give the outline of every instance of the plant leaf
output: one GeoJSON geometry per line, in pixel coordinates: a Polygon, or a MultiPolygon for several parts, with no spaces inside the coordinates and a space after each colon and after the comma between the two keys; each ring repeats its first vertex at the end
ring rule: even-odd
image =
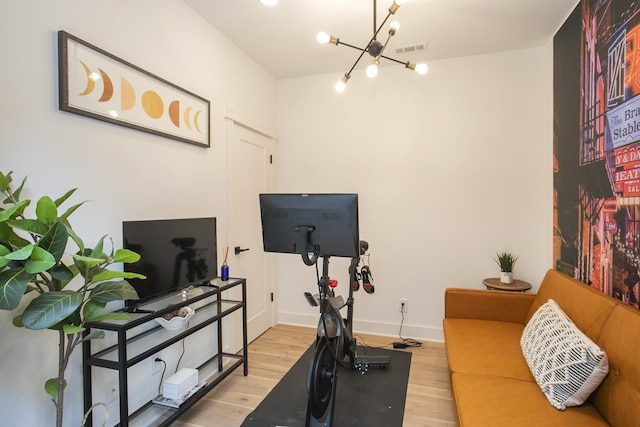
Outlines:
{"type": "Polygon", "coordinates": [[[17,315],[19,316],[15,316],[12,320],[12,324],[17,327],[24,327],[23,323],[22,322],[22,315],[17,315]]]}
{"type": "Polygon", "coordinates": [[[60,220],[64,221],[76,210],[86,202],[81,202],[71,207],[60,216],[60,220]]]}
{"type": "Polygon", "coordinates": [[[51,253],[54,258],[56,263],[59,262],[62,257],[67,246],[69,236],[66,226],[60,222],[55,222],[49,229],[49,230],[38,243],[39,246],[51,253]]]}
{"type": "Polygon", "coordinates": [[[10,180],[0,171],[0,191],[5,191],[8,189],[10,180]]]}
{"type": "Polygon", "coordinates": [[[42,196],[38,201],[36,207],[36,216],[38,220],[44,224],[48,225],[54,222],[57,218],[57,206],[49,196],[42,196]]]}
{"type": "Polygon", "coordinates": [[[105,313],[103,314],[90,319],[85,319],[88,321],[93,321],[114,320],[119,320],[126,321],[130,320],[130,316],[126,315],[128,314],[111,312],[112,313],[105,313]]]}
{"type": "Polygon", "coordinates": [[[56,262],[53,255],[46,250],[37,246],[33,248],[33,251],[29,259],[25,264],[25,269],[27,273],[34,274],[40,273],[46,271],[55,266],[56,262]]]}
{"type": "Polygon", "coordinates": [[[61,263],[56,265],[48,271],[53,279],[58,280],[63,283],[63,287],[74,278],[77,274],[77,269],[73,268],[76,270],[75,275],[72,269],[61,263]]]}
{"type": "Polygon", "coordinates": [[[74,194],[77,189],[78,188],[73,188],[65,193],[64,195],[54,201],[55,205],[58,207],[63,203],[73,194],[74,194]]]}
{"type": "Polygon", "coordinates": [[[109,270],[104,270],[92,277],[91,283],[95,283],[116,278],[133,279],[132,278],[142,279],[146,279],[146,276],[142,275],[138,273],[130,272],[124,272],[109,270]]]}
{"type": "Polygon", "coordinates": [[[31,243],[25,239],[21,237],[14,232],[13,228],[8,225],[7,222],[0,222],[0,241],[8,244],[15,248],[23,247],[31,243]]]}
{"type": "Polygon", "coordinates": [[[13,191],[13,196],[16,201],[19,200],[20,196],[26,182],[27,178],[25,175],[19,187],[13,191]]]}
{"type": "Polygon", "coordinates": [[[83,308],[83,317],[85,321],[92,321],[96,317],[100,315],[105,307],[107,303],[104,303],[92,300],[88,300],[83,308]]]}
{"type": "Polygon", "coordinates": [[[33,275],[28,274],[23,268],[16,268],[14,269],[10,269],[0,272],[0,309],[9,310],[15,309],[19,304],[24,294],[28,284],[32,281],[33,275]]]}
{"type": "Polygon", "coordinates": [[[23,261],[29,258],[34,249],[35,245],[33,244],[29,244],[21,248],[6,255],[5,254],[5,258],[15,261],[23,261]]]}
{"type": "Polygon", "coordinates": [[[116,281],[112,282],[106,282],[99,284],[91,290],[90,299],[96,301],[106,303],[113,301],[118,301],[130,299],[139,299],[138,295],[134,288],[126,281],[116,281]]]}
{"type": "Polygon", "coordinates": [[[83,332],[86,328],[80,326],[68,325],[64,324],[66,325],[63,325],[63,330],[66,335],[72,335],[83,332]]]}
{"type": "Polygon", "coordinates": [[[1,244],[0,245],[0,269],[1,269],[8,265],[11,260],[8,259],[4,256],[10,253],[12,251],[5,246],[1,244]]]}
{"type": "Polygon", "coordinates": [[[22,321],[26,328],[35,330],[48,328],[55,325],[65,319],[72,314],[79,308],[83,301],[83,296],[81,293],[72,291],[56,291],[44,293],[40,295],[31,301],[24,311],[22,321]]]}
{"type": "Polygon", "coordinates": [[[104,239],[108,236],[104,235],[99,241],[96,245],[91,254],[91,257],[95,258],[99,258],[102,257],[104,248],[104,239]]]}
{"type": "Polygon", "coordinates": [[[12,228],[8,225],[6,221],[2,221],[4,222],[0,222],[0,242],[7,242],[8,244],[10,236],[14,233],[12,228]]]}
{"type": "Polygon", "coordinates": [[[120,262],[125,263],[134,263],[140,260],[140,256],[139,254],[128,249],[117,249],[113,261],[115,264],[120,262]]]}
{"type": "Polygon", "coordinates": [[[73,325],[76,326],[82,326],[82,321],[79,308],[78,310],[74,311],[71,315],[64,319],[63,319],[54,325],[47,328],[56,331],[63,331],[65,326],[73,325]]]}
{"type": "Polygon", "coordinates": [[[80,340],[79,342],[82,342],[90,340],[99,339],[103,339],[105,335],[104,331],[100,330],[99,331],[95,331],[89,334],[80,340]]]}
{"type": "Polygon", "coordinates": [[[12,218],[17,213],[21,213],[24,209],[26,207],[30,204],[30,200],[24,200],[15,205],[1,211],[0,212],[0,222],[2,222],[12,218]]]}
{"type": "Polygon", "coordinates": [[[18,219],[14,220],[8,220],[7,223],[11,228],[27,231],[28,232],[39,236],[43,236],[48,230],[47,226],[36,220],[32,219],[18,219]]]}
{"type": "MultiPolygon", "coordinates": [[[[45,383],[45,384],[44,388],[46,393],[54,399],[58,399],[57,398],[59,392],[58,385],[58,378],[49,378],[45,383]]],[[[63,389],[66,388],[67,384],[66,379],[63,379],[63,389]]]]}
{"type": "Polygon", "coordinates": [[[63,221],[64,224],[67,229],[67,232],[72,239],[76,244],[78,246],[79,250],[80,253],[84,253],[85,248],[83,240],[77,235],[68,222],[69,221],[63,221]]]}
{"type": "Polygon", "coordinates": [[[78,254],[73,254],[72,256],[74,260],[75,260],[89,267],[95,266],[96,265],[100,265],[106,262],[107,261],[103,258],[96,258],[87,256],[83,256],[78,254]]]}

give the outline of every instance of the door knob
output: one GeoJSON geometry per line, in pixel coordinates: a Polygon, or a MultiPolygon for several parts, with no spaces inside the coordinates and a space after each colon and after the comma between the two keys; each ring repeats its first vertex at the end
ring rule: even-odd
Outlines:
{"type": "Polygon", "coordinates": [[[234,249],[235,256],[241,253],[249,250],[249,248],[240,248],[240,246],[236,246],[234,249]]]}

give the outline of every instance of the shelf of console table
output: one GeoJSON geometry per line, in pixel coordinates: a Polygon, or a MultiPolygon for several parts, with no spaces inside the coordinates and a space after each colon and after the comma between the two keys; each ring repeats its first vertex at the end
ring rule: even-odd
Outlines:
{"type": "MultiPolygon", "coordinates": [[[[131,319],[127,321],[109,321],[91,322],[86,324],[85,336],[96,331],[110,331],[116,335],[116,343],[106,348],[92,351],[92,340],[83,341],[83,380],[85,413],[94,404],[92,393],[92,366],[118,371],[120,426],[168,426],[201,398],[240,366],[244,366],[244,375],[248,375],[247,341],[246,279],[232,279],[223,282],[219,279],[212,279],[209,286],[202,286],[184,296],[180,293],[171,294],[140,305],[137,309],[151,312],[141,312],[127,313],[131,319]],[[128,369],[133,366],[155,355],[163,349],[214,323],[216,324],[217,344],[217,352],[198,367],[199,382],[206,382],[205,386],[199,390],[178,408],[173,408],[152,403],[150,400],[132,413],[129,412],[128,369]],[[225,317],[239,310],[242,312],[242,350],[237,354],[223,353],[222,330],[222,322],[225,317]],[[165,330],[153,320],[186,305],[197,305],[195,315],[190,319],[186,328],[167,335],[163,338],[161,332],[165,330]],[[225,298],[231,290],[241,288],[242,296],[240,300],[225,298]]],[[[89,416],[86,426],[92,427],[92,417],[89,416]]]]}

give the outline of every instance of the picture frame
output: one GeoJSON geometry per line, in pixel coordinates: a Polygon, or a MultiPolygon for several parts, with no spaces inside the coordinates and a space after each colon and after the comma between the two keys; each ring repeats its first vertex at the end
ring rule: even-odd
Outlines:
{"type": "Polygon", "coordinates": [[[59,109],[69,112],[207,148],[210,148],[210,102],[205,99],[87,42],[61,29],[58,33],[59,100],[59,109]]]}

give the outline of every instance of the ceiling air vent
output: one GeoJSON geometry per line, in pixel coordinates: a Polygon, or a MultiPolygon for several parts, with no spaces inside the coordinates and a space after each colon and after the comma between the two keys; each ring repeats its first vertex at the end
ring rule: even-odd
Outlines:
{"type": "Polygon", "coordinates": [[[398,54],[409,53],[418,52],[422,52],[426,51],[428,47],[428,43],[420,43],[422,44],[417,44],[403,47],[395,48],[395,53],[398,54]]]}

